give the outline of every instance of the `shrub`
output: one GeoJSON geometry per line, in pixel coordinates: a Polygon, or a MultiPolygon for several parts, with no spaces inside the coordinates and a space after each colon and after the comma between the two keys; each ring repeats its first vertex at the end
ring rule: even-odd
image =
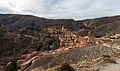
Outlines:
{"type": "Polygon", "coordinates": [[[52,46],[53,46],[53,50],[54,50],[60,47],[60,43],[57,41],[55,42],[54,42],[52,46]]]}
{"type": "Polygon", "coordinates": [[[62,63],[62,66],[58,68],[58,71],[75,71],[68,63],[64,63],[63,65],[62,63]]]}
{"type": "Polygon", "coordinates": [[[17,60],[15,58],[14,61],[13,59],[9,65],[5,67],[5,71],[15,71],[16,67],[17,69],[16,64],[17,60]]]}
{"type": "Polygon", "coordinates": [[[103,55],[104,58],[110,58],[112,56],[108,55],[103,55]]]}
{"type": "Polygon", "coordinates": [[[57,37],[53,37],[49,36],[45,39],[44,43],[46,43],[42,45],[45,46],[44,50],[54,50],[58,48],[59,48],[60,44],[60,42],[57,37]]]}
{"type": "Polygon", "coordinates": [[[0,29],[0,37],[4,37],[3,36],[6,31],[7,30],[0,29]]]}
{"type": "Polygon", "coordinates": [[[44,46],[42,44],[38,44],[40,45],[35,49],[38,51],[44,46]]]}

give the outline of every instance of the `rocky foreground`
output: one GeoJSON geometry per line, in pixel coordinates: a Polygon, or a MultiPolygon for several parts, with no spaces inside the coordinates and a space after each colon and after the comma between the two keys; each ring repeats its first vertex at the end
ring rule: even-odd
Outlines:
{"type": "MultiPolygon", "coordinates": [[[[117,39],[113,40],[108,40],[104,39],[106,40],[102,40],[104,42],[100,44],[92,44],[88,46],[79,48],[72,49],[64,52],[55,54],[56,55],[51,55],[43,56],[36,60],[31,66],[26,69],[28,71],[41,71],[40,69],[41,67],[45,69],[47,71],[47,70],[50,71],[50,70],[52,71],[56,71],[56,68],[60,66],[62,64],[66,62],[71,64],[72,68],[73,66],[75,70],[78,71],[98,71],[109,63],[116,63],[116,61],[115,60],[119,58],[120,52],[119,48],[120,44],[120,40],[119,39],[115,40],[117,39]]],[[[97,39],[97,40],[101,40],[101,39],[97,39]]]]}
{"type": "Polygon", "coordinates": [[[110,63],[106,66],[99,70],[100,71],[120,71],[120,59],[118,59],[117,58],[116,63],[110,63]]]}

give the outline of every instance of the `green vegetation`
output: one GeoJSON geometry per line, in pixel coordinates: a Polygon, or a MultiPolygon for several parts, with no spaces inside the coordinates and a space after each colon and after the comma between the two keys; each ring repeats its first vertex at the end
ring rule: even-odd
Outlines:
{"type": "Polygon", "coordinates": [[[0,29],[0,33],[5,33],[6,31],[7,30],[0,29]]]}
{"type": "Polygon", "coordinates": [[[13,59],[9,65],[5,67],[5,71],[15,71],[17,67],[16,68],[16,64],[17,60],[15,58],[14,61],[13,59]]]}
{"type": "Polygon", "coordinates": [[[104,58],[110,58],[112,56],[108,55],[103,55],[104,58]]]}
{"type": "Polygon", "coordinates": [[[7,30],[0,29],[0,37],[3,37],[3,35],[6,31],[7,30]]]}
{"type": "Polygon", "coordinates": [[[62,63],[62,66],[58,68],[58,71],[75,71],[68,63],[64,63],[63,65],[62,63]]]}
{"type": "Polygon", "coordinates": [[[49,37],[50,39],[48,42],[48,46],[49,48],[54,50],[58,48],[59,48],[60,44],[60,42],[58,38],[59,37],[49,37]]]}
{"type": "Polygon", "coordinates": [[[52,44],[53,48],[52,47],[53,50],[58,48],[60,45],[61,44],[57,41],[52,44]]]}
{"type": "Polygon", "coordinates": [[[41,30],[40,26],[39,28],[34,26],[32,26],[25,29],[33,30],[32,31],[34,30],[37,31],[41,31],[41,30]]]}
{"type": "Polygon", "coordinates": [[[42,48],[42,44],[41,44],[35,49],[38,51],[42,48]]]}
{"type": "Polygon", "coordinates": [[[38,46],[40,47],[36,47],[36,49],[37,51],[42,50],[44,51],[49,50],[54,50],[60,47],[60,42],[58,38],[59,37],[49,35],[45,37],[47,38],[44,39],[44,42],[40,43],[42,44],[38,46]]]}

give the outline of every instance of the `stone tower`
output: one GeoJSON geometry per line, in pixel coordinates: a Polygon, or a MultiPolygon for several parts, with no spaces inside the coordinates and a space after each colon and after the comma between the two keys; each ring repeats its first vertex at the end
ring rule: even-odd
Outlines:
{"type": "Polygon", "coordinates": [[[62,26],[62,32],[64,32],[64,26],[62,26]]]}

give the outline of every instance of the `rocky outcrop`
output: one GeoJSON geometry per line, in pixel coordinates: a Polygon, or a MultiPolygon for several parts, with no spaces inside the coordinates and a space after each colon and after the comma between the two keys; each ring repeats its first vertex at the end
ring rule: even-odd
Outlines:
{"type": "Polygon", "coordinates": [[[112,56],[116,55],[116,56],[120,54],[116,52],[120,52],[116,49],[115,49],[101,45],[94,45],[90,46],[85,46],[87,47],[73,49],[65,52],[63,52],[59,54],[54,55],[50,55],[44,56],[35,61],[29,68],[26,69],[30,71],[32,69],[40,66],[46,68],[46,69],[50,67],[54,67],[58,65],[60,65],[66,62],[76,64],[74,63],[78,63],[78,62],[86,60],[87,61],[97,58],[102,57],[104,55],[108,55],[112,56]],[[49,67],[48,65],[49,63],[49,67]]]}

